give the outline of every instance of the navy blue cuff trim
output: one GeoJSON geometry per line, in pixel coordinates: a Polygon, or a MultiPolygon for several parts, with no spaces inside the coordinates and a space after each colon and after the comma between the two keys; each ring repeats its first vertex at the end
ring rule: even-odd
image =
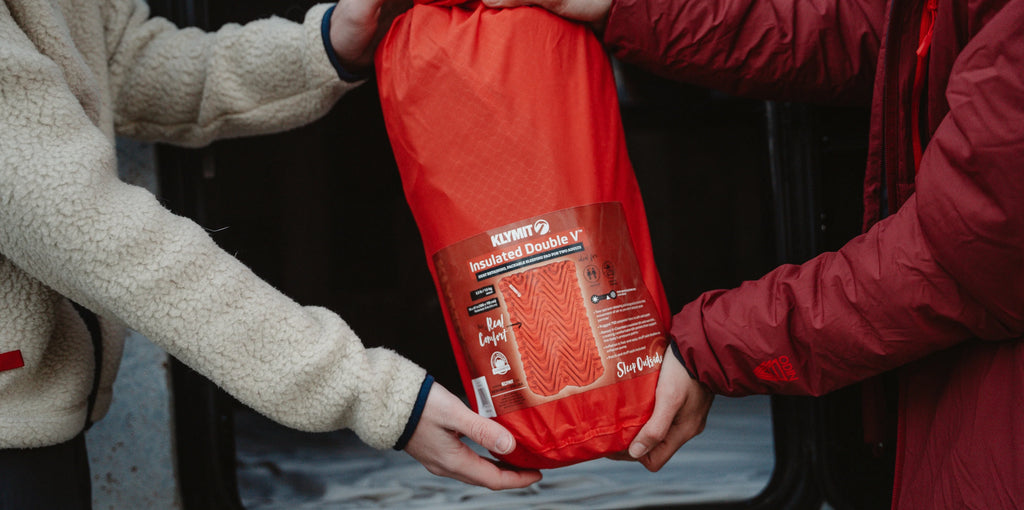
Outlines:
{"type": "Polygon", "coordinates": [[[422,384],[416,401],[409,419],[403,432],[392,449],[399,450],[404,449],[414,432],[420,420],[426,401],[434,380],[432,376],[428,374],[425,378],[422,384]]]}
{"type": "Polygon", "coordinates": [[[690,369],[683,358],[683,357],[677,343],[673,337],[669,337],[669,345],[672,352],[693,380],[698,380],[696,376],[690,369]]]}
{"type": "Polygon", "coordinates": [[[342,66],[332,45],[330,39],[330,20],[336,5],[329,8],[325,13],[322,19],[321,26],[321,35],[325,50],[330,61],[337,73],[340,79],[347,82],[354,82],[363,80],[368,78],[368,76],[351,73],[342,66]]]}

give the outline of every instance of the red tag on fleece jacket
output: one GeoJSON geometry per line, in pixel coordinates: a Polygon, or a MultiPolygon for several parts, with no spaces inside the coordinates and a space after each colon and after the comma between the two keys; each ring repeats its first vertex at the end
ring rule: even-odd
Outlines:
{"type": "Polygon", "coordinates": [[[10,370],[20,368],[24,366],[24,362],[20,350],[10,351],[11,352],[0,353],[0,371],[10,370]]]}

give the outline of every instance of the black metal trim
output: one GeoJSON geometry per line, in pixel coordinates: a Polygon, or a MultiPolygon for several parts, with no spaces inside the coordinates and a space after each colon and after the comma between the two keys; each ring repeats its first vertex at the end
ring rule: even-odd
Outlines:
{"type": "MultiPolygon", "coordinates": [[[[826,116],[840,111],[807,104],[766,102],[766,111],[777,236],[778,263],[802,263],[847,239],[826,239],[827,219],[824,212],[823,172],[835,171],[824,167],[822,148],[827,137],[822,126],[826,116]]],[[[870,448],[857,439],[842,436],[839,429],[859,430],[859,423],[836,423],[834,417],[838,411],[860,406],[859,385],[816,398],[807,398],[795,404],[795,408],[783,413],[776,412],[773,416],[799,416],[798,423],[786,424],[804,428],[807,470],[823,499],[836,509],[855,509],[888,503],[886,496],[891,488],[884,480],[887,458],[864,453],[870,448]],[[851,468],[873,472],[872,476],[863,475],[856,477],[844,476],[851,468]],[[840,455],[839,450],[847,452],[846,456],[840,455]]],[[[863,145],[866,153],[866,126],[855,125],[851,128],[865,128],[864,135],[854,139],[854,145],[863,145]]]]}
{"type": "Polygon", "coordinates": [[[89,430],[93,424],[92,416],[97,398],[101,379],[103,364],[103,343],[101,327],[99,320],[96,314],[76,302],[71,301],[71,303],[85,324],[89,332],[93,348],[94,365],[92,386],[87,401],[87,409],[84,430],[89,430]]]}
{"type": "Polygon", "coordinates": [[[176,359],[172,359],[170,370],[173,389],[174,418],[176,444],[177,472],[183,508],[187,510],[243,510],[237,485],[234,423],[231,398],[207,379],[189,368],[176,359]]]}

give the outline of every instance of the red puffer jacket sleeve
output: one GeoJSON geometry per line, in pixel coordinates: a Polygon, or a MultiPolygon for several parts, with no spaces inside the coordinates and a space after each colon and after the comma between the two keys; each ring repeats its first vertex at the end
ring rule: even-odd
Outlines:
{"type": "Polygon", "coordinates": [[[869,99],[880,46],[886,1],[882,0],[614,0],[604,35],[604,41],[620,59],[637,64],[670,78],[745,96],[852,103],[862,103],[869,99]]]}
{"type": "Polygon", "coordinates": [[[945,92],[951,109],[940,124],[924,154],[914,194],[898,212],[834,253],[826,253],[800,266],[782,266],[761,279],[732,290],[708,292],[674,316],[672,330],[689,368],[715,391],[731,395],[757,393],[822,394],[908,362],[969,338],[1018,341],[1024,328],[1024,114],[1024,0],[1011,0],[981,29],[958,56],[945,92]]]}

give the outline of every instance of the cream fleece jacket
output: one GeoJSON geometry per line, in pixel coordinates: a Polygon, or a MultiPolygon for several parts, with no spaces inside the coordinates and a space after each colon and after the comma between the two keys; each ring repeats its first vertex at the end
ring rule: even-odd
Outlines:
{"type": "Polygon", "coordinates": [[[366,349],[342,319],[326,309],[300,306],[270,286],[214,243],[202,227],[163,208],[151,193],[117,180],[114,134],[197,147],[219,138],[278,131],[305,124],[324,114],[351,85],[340,80],[328,58],[319,30],[327,5],[312,7],[302,25],[278,18],[224,27],[214,33],[177,28],[164,19],[152,18],[142,0],[9,0],[0,5],[0,356],[20,353],[24,366],[0,370],[0,448],[45,446],[67,440],[82,430],[93,376],[93,348],[86,326],[67,299],[80,303],[102,317],[103,353],[101,388],[93,419],[105,414],[123,343],[123,326],[137,330],[253,408],[286,425],[311,432],[350,427],[367,443],[380,449],[394,445],[407,424],[426,376],[421,368],[387,349],[366,349]]]}

